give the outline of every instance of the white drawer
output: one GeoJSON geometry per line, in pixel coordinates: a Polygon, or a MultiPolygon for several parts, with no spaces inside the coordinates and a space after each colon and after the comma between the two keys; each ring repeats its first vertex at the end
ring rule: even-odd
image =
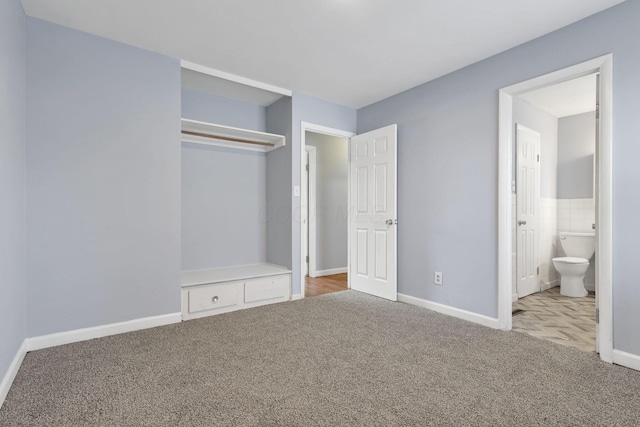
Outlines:
{"type": "Polygon", "coordinates": [[[243,296],[243,282],[228,283],[206,286],[188,290],[188,307],[189,313],[194,313],[204,311],[228,311],[235,306],[241,305],[243,296]]]}
{"type": "Polygon", "coordinates": [[[244,303],[248,304],[257,305],[261,303],[268,303],[289,300],[290,294],[290,274],[273,276],[250,280],[245,281],[244,303]]]}

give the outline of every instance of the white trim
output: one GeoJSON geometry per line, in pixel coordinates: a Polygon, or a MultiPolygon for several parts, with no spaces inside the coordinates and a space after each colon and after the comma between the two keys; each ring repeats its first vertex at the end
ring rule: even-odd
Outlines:
{"type": "Polygon", "coordinates": [[[93,327],[79,329],[63,332],[29,338],[26,339],[26,351],[32,351],[67,344],[113,335],[177,323],[181,323],[181,312],[163,315],[143,318],[93,327]]]}
{"type": "Polygon", "coordinates": [[[25,339],[19,348],[0,383],[0,409],[3,404],[17,374],[19,370],[23,360],[27,352],[27,340],[25,339]]]}
{"type": "MultiPolygon", "coordinates": [[[[300,169],[301,177],[305,172],[304,168],[306,163],[305,159],[306,147],[306,132],[310,131],[323,134],[347,139],[355,135],[355,133],[301,121],[300,126],[301,135],[300,136],[301,145],[300,150],[300,169]]],[[[305,281],[304,266],[306,262],[305,256],[306,256],[304,248],[300,247],[300,253],[301,279],[300,283],[302,299],[305,295],[305,281]]],[[[300,209],[300,214],[299,221],[301,229],[301,236],[305,231],[305,226],[303,220],[305,213],[303,209],[300,209]]],[[[350,282],[348,278],[348,286],[350,289],[350,282]]],[[[348,258],[350,252],[348,247],[348,258]]],[[[350,190],[350,186],[348,182],[349,188],[350,190]]]]}
{"type": "Polygon", "coordinates": [[[585,75],[600,72],[601,81],[600,92],[600,130],[598,163],[600,180],[598,188],[599,202],[597,208],[599,212],[596,245],[598,269],[597,281],[600,316],[598,347],[601,359],[608,362],[612,362],[613,340],[612,283],[612,122],[612,55],[608,54],[570,67],[500,89],[499,94],[499,131],[498,236],[498,287],[499,321],[502,328],[508,330],[512,328],[511,303],[512,295],[511,276],[512,272],[511,193],[511,186],[513,162],[512,102],[513,96],[585,75]]]}
{"type": "Polygon", "coordinates": [[[479,314],[465,310],[426,300],[403,294],[398,293],[398,302],[405,303],[425,308],[447,315],[475,323],[495,329],[503,329],[498,319],[479,314]]]}
{"type": "Polygon", "coordinates": [[[618,350],[613,350],[611,356],[612,354],[612,362],[619,365],[632,369],[640,371],[640,356],[622,351],[618,350]]]}
{"type": "Polygon", "coordinates": [[[291,301],[299,300],[303,298],[302,295],[303,294],[298,293],[300,294],[292,294],[291,299],[291,301]]]}
{"type": "MultiPolygon", "coordinates": [[[[512,296],[512,303],[517,301],[519,298],[518,299],[518,295],[517,293],[513,293],[512,296]]],[[[501,329],[503,329],[502,327],[501,329]]]]}
{"type": "Polygon", "coordinates": [[[215,77],[227,80],[256,88],[286,96],[292,96],[292,91],[288,89],[283,88],[244,77],[222,71],[187,61],[181,59],[181,67],[187,69],[215,77]]]}
{"type": "Polygon", "coordinates": [[[347,273],[349,268],[345,267],[343,268],[336,268],[323,270],[319,270],[315,271],[316,275],[312,277],[318,277],[347,273]]]}
{"type": "Polygon", "coordinates": [[[513,152],[513,134],[511,125],[513,118],[512,114],[513,98],[503,88],[499,92],[499,127],[498,200],[498,290],[498,317],[501,329],[510,331],[512,327],[512,303],[513,281],[512,238],[511,224],[512,218],[512,182],[513,152]]]}
{"type": "Polygon", "coordinates": [[[309,194],[304,193],[308,198],[309,202],[308,211],[308,220],[309,224],[308,229],[309,233],[307,237],[308,239],[309,272],[308,273],[310,277],[317,277],[316,266],[317,221],[316,215],[317,211],[317,152],[316,147],[310,146],[305,146],[305,151],[309,152],[309,173],[308,178],[309,194]]]}
{"type": "Polygon", "coordinates": [[[554,287],[556,287],[560,284],[558,280],[552,280],[554,281],[545,282],[541,283],[541,292],[544,291],[545,291],[554,287]]]}

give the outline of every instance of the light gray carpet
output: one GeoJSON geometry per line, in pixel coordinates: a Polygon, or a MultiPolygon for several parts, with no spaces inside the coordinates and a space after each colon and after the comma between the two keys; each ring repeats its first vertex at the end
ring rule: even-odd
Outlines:
{"type": "Polygon", "coordinates": [[[405,304],[395,303],[348,291],[303,300],[279,304],[28,353],[0,414],[0,426],[69,426],[82,425],[119,426],[171,426],[366,425],[509,426],[550,425],[577,426],[597,425],[640,426],[640,372],[600,362],[595,355],[541,340],[519,333],[497,331],[405,304]]]}

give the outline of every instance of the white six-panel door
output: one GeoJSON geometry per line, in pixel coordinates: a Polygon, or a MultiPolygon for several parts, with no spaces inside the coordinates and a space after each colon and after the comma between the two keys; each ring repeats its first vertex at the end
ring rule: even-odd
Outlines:
{"type": "Polygon", "coordinates": [[[540,190],[539,185],[539,160],[540,134],[519,124],[516,129],[517,157],[517,167],[516,226],[517,292],[519,298],[541,291],[538,277],[538,219],[540,190]]]}
{"type": "Polygon", "coordinates": [[[350,143],[350,231],[349,239],[350,253],[349,278],[352,289],[395,301],[397,300],[397,163],[397,125],[391,125],[380,129],[352,137],[350,143]]]}

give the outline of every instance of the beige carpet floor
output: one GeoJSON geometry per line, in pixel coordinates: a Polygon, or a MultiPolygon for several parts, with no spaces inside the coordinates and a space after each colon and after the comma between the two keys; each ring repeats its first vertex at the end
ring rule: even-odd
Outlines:
{"type": "Polygon", "coordinates": [[[27,355],[0,413],[1,426],[358,426],[551,426],[640,426],[640,372],[601,362],[595,355],[519,333],[497,331],[406,304],[393,303],[349,290],[319,297],[258,308],[32,352],[27,355]]]}

